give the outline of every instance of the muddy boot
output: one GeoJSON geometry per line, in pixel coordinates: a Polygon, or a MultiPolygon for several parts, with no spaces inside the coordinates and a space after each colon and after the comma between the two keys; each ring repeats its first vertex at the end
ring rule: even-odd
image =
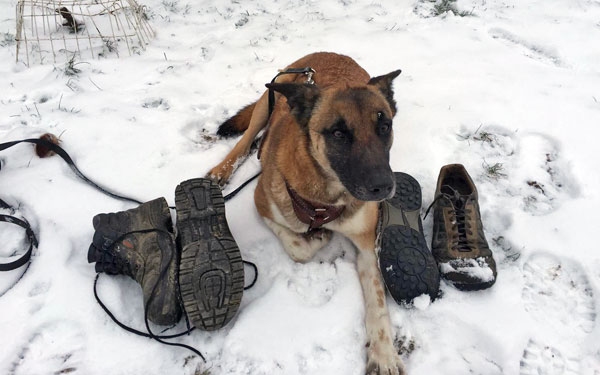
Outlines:
{"type": "Polygon", "coordinates": [[[241,302],[244,284],[244,272],[243,263],[239,249],[227,225],[224,202],[220,187],[209,179],[198,178],[182,182],[176,189],[175,196],[177,215],[177,241],[182,251],[179,275],[181,294],[187,316],[196,327],[203,330],[216,330],[226,325],[235,315],[241,302]]]}
{"type": "Polygon", "coordinates": [[[460,290],[478,290],[488,288],[494,284],[497,274],[495,260],[484,235],[479,208],[477,190],[471,178],[463,166],[459,164],[451,164],[441,168],[437,184],[436,195],[433,205],[434,211],[432,251],[440,269],[442,276],[460,290]]]}
{"type": "Polygon", "coordinates": [[[143,204],[136,208],[121,212],[96,215],[93,219],[93,225],[96,232],[88,252],[88,263],[95,263],[95,271],[115,275],[120,274],[129,276],[138,282],[142,288],[145,311],[149,320],[157,325],[173,325],[180,320],[182,313],[177,282],[179,255],[175,245],[175,240],[169,208],[163,197],[143,204]]]}
{"type": "Polygon", "coordinates": [[[397,303],[403,302],[410,303],[414,298],[423,294],[429,295],[432,301],[438,296],[440,278],[437,266],[424,238],[420,215],[421,201],[421,189],[419,183],[407,173],[395,172],[396,190],[395,196],[381,203],[381,214],[379,235],[380,239],[379,265],[385,283],[389,292],[397,303]]]}

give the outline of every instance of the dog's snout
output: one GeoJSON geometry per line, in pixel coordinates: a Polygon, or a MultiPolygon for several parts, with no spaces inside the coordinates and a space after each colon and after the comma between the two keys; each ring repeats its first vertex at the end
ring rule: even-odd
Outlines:
{"type": "Polygon", "coordinates": [[[388,195],[392,190],[393,189],[393,185],[389,184],[379,184],[377,185],[371,186],[368,188],[370,193],[375,195],[382,194],[388,195]]]}
{"type": "Polygon", "coordinates": [[[393,178],[386,173],[376,175],[364,182],[366,193],[367,196],[365,200],[376,201],[385,199],[390,197],[394,193],[395,189],[395,182],[393,178]]]}

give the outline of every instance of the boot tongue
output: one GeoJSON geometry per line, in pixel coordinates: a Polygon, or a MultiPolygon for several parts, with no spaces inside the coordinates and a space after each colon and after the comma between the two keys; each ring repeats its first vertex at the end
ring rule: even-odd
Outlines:
{"type": "Polygon", "coordinates": [[[451,202],[455,209],[464,209],[466,202],[469,197],[468,195],[461,195],[458,190],[455,190],[452,186],[448,185],[443,185],[440,190],[443,196],[451,202]]]}

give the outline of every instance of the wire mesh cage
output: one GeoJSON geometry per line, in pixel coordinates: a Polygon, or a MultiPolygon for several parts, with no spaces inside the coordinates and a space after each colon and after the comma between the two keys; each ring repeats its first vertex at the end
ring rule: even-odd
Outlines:
{"type": "Polygon", "coordinates": [[[148,22],[144,9],[133,0],[19,0],[16,9],[16,60],[24,62],[28,66],[35,63],[41,63],[67,61],[74,59],[94,59],[127,53],[131,55],[142,52],[153,36],[154,32],[148,22]]]}

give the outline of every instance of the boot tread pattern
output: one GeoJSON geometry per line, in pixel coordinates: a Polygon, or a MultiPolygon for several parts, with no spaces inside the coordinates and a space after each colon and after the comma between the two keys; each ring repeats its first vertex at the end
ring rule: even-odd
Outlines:
{"type": "Polygon", "coordinates": [[[418,231],[408,226],[394,225],[384,228],[381,240],[381,250],[379,254],[379,265],[386,285],[393,298],[398,302],[410,302],[416,297],[423,294],[428,294],[432,300],[437,297],[439,290],[439,273],[436,262],[430,252],[423,234],[422,224],[420,213],[422,195],[420,184],[411,176],[402,172],[394,172],[396,183],[396,190],[395,195],[387,201],[394,207],[402,210],[409,220],[418,223],[418,231]]]}
{"type": "Polygon", "coordinates": [[[226,221],[224,201],[219,186],[206,179],[192,179],[181,183],[176,189],[175,196],[177,215],[178,240],[182,250],[179,275],[181,293],[188,319],[201,330],[214,330],[225,326],[235,315],[241,302],[244,283],[243,261],[238,247],[230,232],[226,221]]]}

